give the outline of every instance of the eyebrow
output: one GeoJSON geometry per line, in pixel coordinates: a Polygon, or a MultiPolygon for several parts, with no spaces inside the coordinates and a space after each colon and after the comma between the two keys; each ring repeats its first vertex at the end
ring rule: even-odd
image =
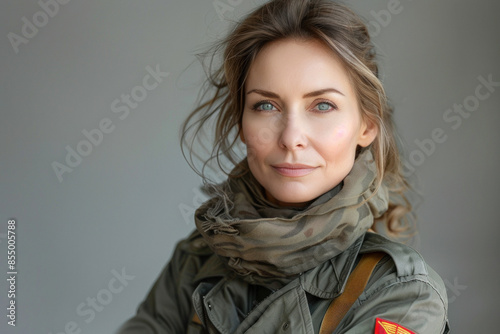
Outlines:
{"type": "MultiPolygon", "coordinates": [[[[345,96],[343,93],[338,90],[334,88],[326,88],[306,93],[302,98],[306,98],[318,96],[323,94],[326,93],[330,92],[338,94],[345,96]]],[[[266,97],[274,98],[278,98],[279,100],[280,96],[277,94],[272,92],[259,89],[253,89],[246,93],[248,94],[255,93],[262,95],[266,97]]]]}

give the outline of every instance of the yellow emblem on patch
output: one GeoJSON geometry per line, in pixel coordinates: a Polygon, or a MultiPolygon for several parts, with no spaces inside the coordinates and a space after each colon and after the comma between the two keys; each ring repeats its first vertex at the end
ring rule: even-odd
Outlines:
{"type": "Polygon", "coordinates": [[[396,323],[386,320],[377,317],[376,322],[375,330],[374,334],[416,334],[416,333],[396,323]]]}

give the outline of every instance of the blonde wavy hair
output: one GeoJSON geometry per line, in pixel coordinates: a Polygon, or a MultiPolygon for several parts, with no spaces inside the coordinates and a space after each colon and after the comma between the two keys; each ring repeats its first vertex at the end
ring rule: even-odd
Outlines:
{"type": "Polygon", "coordinates": [[[375,123],[378,129],[378,135],[372,144],[365,148],[358,147],[357,155],[366,149],[371,150],[377,167],[376,190],[383,183],[388,187],[391,197],[388,211],[374,223],[373,229],[392,237],[398,238],[412,233],[414,217],[411,204],[406,195],[411,188],[403,175],[396,134],[392,117],[393,111],[389,105],[384,88],[379,78],[378,66],[375,60],[375,53],[367,27],[360,17],[346,6],[330,0],[274,0],[263,5],[252,12],[233,29],[227,37],[201,56],[206,60],[208,55],[207,80],[201,92],[199,106],[186,118],[181,131],[181,145],[184,156],[193,169],[205,179],[205,171],[210,162],[217,161],[217,166],[228,175],[224,167],[228,163],[234,167],[241,159],[241,152],[238,148],[239,134],[245,102],[244,88],[249,69],[260,50],[268,43],[286,38],[311,39],[319,40],[329,47],[341,60],[355,88],[362,117],[375,123]],[[196,141],[206,148],[206,139],[201,139],[201,134],[208,128],[212,131],[213,141],[208,158],[202,159],[193,148],[196,141]],[[194,156],[204,161],[200,170],[195,168],[194,156]],[[222,52],[223,56],[221,66],[215,66],[216,55],[222,52]],[[186,157],[186,147],[189,152],[186,157]]]}

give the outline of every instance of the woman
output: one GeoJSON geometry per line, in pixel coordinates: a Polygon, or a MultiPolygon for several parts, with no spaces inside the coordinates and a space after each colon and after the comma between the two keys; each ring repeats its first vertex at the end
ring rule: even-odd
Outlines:
{"type": "Polygon", "coordinates": [[[404,193],[409,188],[402,175],[390,110],[380,81],[367,28],[355,14],[344,6],[328,0],[274,0],[260,7],[240,23],[224,42],[224,59],[221,68],[214,72],[209,82],[215,90],[215,94],[193,112],[184,125],[183,140],[192,129],[196,137],[212,118],[216,119],[215,142],[212,157],[220,164],[231,162],[235,164],[226,181],[218,186],[210,186],[212,197],[195,212],[196,231],[178,244],[172,258],[133,317],[121,328],[120,333],[433,333],[447,333],[447,298],[443,282],[414,249],[388,239],[374,231],[380,229],[391,235],[400,234],[412,212],[404,193]],[[236,150],[241,142],[246,148],[246,157],[239,162],[236,150]]]}

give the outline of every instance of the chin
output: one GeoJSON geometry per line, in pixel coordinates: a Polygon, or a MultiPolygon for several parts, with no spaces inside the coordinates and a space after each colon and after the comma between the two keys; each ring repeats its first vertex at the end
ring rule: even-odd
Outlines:
{"type": "Polygon", "coordinates": [[[339,182],[334,185],[330,186],[315,184],[314,188],[312,183],[307,186],[303,184],[285,185],[281,184],[274,187],[267,188],[266,192],[270,201],[283,206],[305,206],[307,205],[325,193],[337,186],[339,182]]]}
{"type": "Polygon", "coordinates": [[[276,192],[267,192],[268,198],[270,201],[281,206],[293,206],[298,207],[305,206],[322,194],[316,196],[313,194],[304,193],[304,191],[296,190],[290,190],[284,191],[283,190],[276,192]],[[300,194],[298,196],[293,194],[300,194]]]}

